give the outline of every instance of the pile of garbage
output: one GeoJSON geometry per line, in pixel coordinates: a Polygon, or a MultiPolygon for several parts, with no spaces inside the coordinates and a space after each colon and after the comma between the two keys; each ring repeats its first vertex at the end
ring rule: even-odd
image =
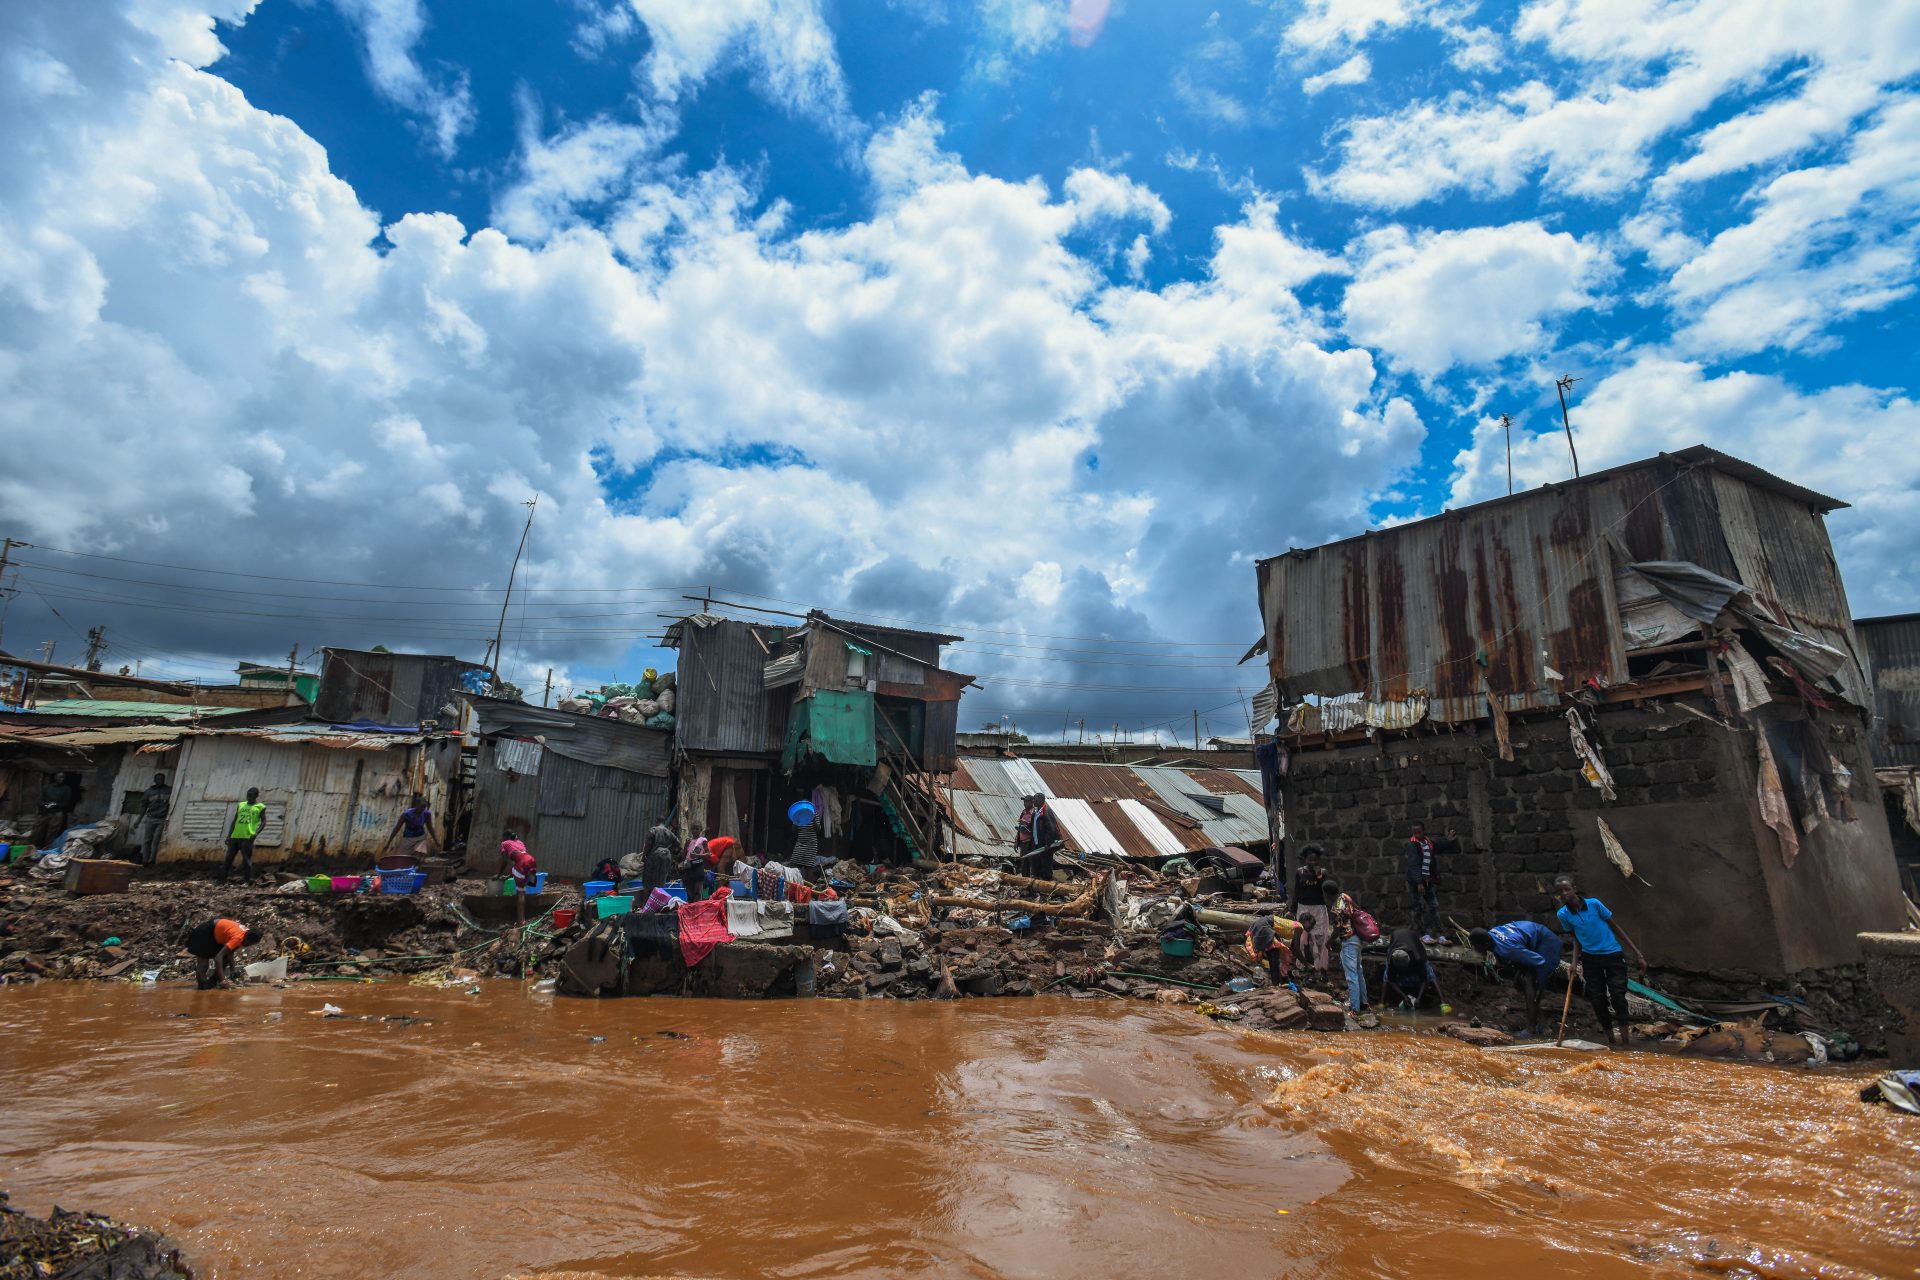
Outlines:
{"type": "Polygon", "coordinates": [[[193,1280],[193,1271],[181,1261],[178,1249],[169,1239],[148,1229],[123,1224],[102,1215],[66,1211],[56,1207],[48,1218],[37,1218],[11,1207],[5,1192],[0,1192],[0,1280],[44,1280],[48,1277],[83,1280],[193,1280]]]}
{"type": "Polygon", "coordinates": [[[675,673],[647,668],[638,682],[631,684],[615,682],[603,685],[597,690],[562,699],[557,706],[561,711],[619,720],[625,723],[669,730],[673,728],[677,694],[675,673]]]}
{"type": "Polygon", "coordinates": [[[295,977],[388,977],[448,962],[456,953],[492,942],[495,933],[479,927],[460,907],[463,894],[480,890],[480,881],[431,885],[415,894],[315,894],[188,879],[136,880],[125,893],[77,896],[29,875],[0,873],[0,982],[63,979],[164,982],[193,976],[196,965],[181,947],[183,931],[209,918],[227,917],[261,930],[262,941],[242,954],[241,961],[295,977]]]}

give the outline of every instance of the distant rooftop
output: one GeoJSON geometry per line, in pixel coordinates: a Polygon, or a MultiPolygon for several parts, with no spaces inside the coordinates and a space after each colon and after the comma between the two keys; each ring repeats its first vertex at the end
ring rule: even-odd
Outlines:
{"type": "Polygon", "coordinates": [[[28,714],[175,721],[181,721],[225,715],[241,708],[218,706],[73,698],[42,701],[25,710],[28,714]]]}

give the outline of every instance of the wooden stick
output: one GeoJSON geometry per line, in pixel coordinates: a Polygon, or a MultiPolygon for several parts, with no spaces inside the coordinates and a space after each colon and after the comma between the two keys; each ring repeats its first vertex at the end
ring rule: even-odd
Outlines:
{"type": "Polygon", "coordinates": [[[1576,937],[1573,944],[1573,950],[1562,1014],[1556,1039],[1556,1048],[1564,1043],[1566,1026],[1569,1016],[1572,990],[1574,978],[1577,972],[1580,950],[1579,943],[1576,937]]]}

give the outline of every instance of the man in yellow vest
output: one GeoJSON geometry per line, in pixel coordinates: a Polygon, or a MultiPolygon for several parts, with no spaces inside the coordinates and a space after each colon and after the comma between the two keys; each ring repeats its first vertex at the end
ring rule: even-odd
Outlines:
{"type": "Polygon", "coordinates": [[[226,881],[237,856],[243,860],[243,883],[251,884],[253,869],[253,853],[254,843],[264,823],[266,806],[259,802],[259,789],[251,788],[247,791],[245,801],[238,804],[226,843],[226,854],[219,880],[226,881]]]}

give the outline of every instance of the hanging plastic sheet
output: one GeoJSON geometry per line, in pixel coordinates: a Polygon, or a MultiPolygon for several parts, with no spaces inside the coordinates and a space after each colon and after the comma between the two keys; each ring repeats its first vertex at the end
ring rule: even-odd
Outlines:
{"type": "Polygon", "coordinates": [[[1712,626],[1731,602],[1751,595],[1750,589],[1743,584],[1714,573],[1694,563],[1681,561],[1634,562],[1629,568],[1646,579],[1682,614],[1698,623],[1712,626]]]}
{"type": "Polygon", "coordinates": [[[1799,854],[1800,844],[1799,833],[1788,801],[1779,766],[1773,751],[1766,724],[1756,725],[1757,760],[1759,777],[1757,786],[1759,807],[1764,821],[1778,835],[1784,865],[1790,869],[1799,854]]]}
{"type": "Polygon", "coordinates": [[[1508,713],[1482,679],[1482,691],[1485,697],[1497,743],[1499,759],[1511,763],[1514,759],[1508,713]]]}
{"type": "Polygon", "coordinates": [[[1773,696],[1767,687],[1764,672],[1738,639],[1730,639],[1723,657],[1734,686],[1736,705],[1741,712],[1748,712],[1771,701],[1773,696]]]}
{"type": "Polygon", "coordinates": [[[1567,713],[1571,743],[1582,764],[1582,773],[1589,783],[1601,792],[1604,799],[1611,801],[1617,798],[1611,773],[1599,751],[1586,737],[1585,727],[1578,710],[1570,708],[1567,713]]]}
{"type": "Polygon", "coordinates": [[[1615,833],[1604,818],[1599,818],[1597,822],[1604,852],[1609,861],[1627,878],[1635,878],[1635,870],[1631,860],[1615,833]]]}

